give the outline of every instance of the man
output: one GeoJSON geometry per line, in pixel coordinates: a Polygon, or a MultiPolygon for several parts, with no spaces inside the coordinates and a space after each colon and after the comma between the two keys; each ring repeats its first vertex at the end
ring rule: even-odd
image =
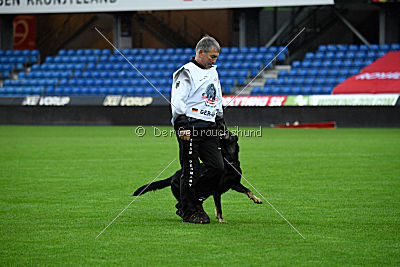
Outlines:
{"type": "Polygon", "coordinates": [[[219,145],[218,129],[224,128],[225,124],[223,119],[222,98],[221,86],[215,64],[220,52],[220,46],[216,40],[209,36],[205,36],[196,44],[196,56],[189,62],[176,71],[173,75],[173,80],[171,96],[172,118],[172,122],[176,131],[179,145],[179,153],[181,167],[183,171],[180,180],[180,201],[177,205],[178,210],[177,214],[181,216],[184,222],[195,223],[209,223],[210,219],[201,206],[201,201],[196,196],[196,184],[199,179],[205,179],[211,183],[213,182],[213,178],[222,175],[224,170],[224,164],[219,145]],[[199,171],[199,157],[206,166],[206,171],[200,178],[199,171]]]}

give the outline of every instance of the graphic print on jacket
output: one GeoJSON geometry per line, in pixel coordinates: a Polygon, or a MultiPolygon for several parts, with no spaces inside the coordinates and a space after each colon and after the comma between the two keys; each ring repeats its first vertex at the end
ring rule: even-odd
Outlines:
{"type": "Polygon", "coordinates": [[[215,106],[218,101],[218,99],[216,96],[216,89],[214,85],[215,84],[209,84],[206,89],[206,92],[202,94],[202,98],[206,100],[206,106],[213,107],[215,106]]]}

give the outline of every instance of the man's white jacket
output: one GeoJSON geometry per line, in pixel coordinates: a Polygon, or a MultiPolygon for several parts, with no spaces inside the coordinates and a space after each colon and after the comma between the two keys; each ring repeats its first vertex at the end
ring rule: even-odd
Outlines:
{"type": "Polygon", "coordinates": [[[183,115],[193,118],[211,122],[215,122],[216,116],[223,117],[222,98],[221,86],[215,65],[209,69],[201,68],[192,62],[189,62],[176,71],[173,75],[173,80],[171,94],[172,120],[172,125],[178,116],[183,115]]]}

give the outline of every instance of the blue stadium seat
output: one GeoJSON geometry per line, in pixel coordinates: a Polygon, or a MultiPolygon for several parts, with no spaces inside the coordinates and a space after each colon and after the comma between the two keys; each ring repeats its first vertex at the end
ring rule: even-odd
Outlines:
{"type": "Polygon", "coordinates": [[[136,91],[134,87],[126,87],[126,95],[131,96],[135,95],[136,93],[136,91]]]}
{"type": "Polygon", "coordinates": [[[379,50],[379,45],[377,44],[372,44],[369,46],[369,50],[374,50],[375,51],[379,50]]]}
{"type": "Polygon", "coordinates": [[[342,68],[338,70],[338,74],[335,76],[346,76],[346,77],[350,76],[350,73],[349,68],[342,68]]]}
{"type": "Polygon", "coordinates": [[[335,57],[335,52],[331,51],[329,51],[325,53],[324,59],[334,59],[335,57]]]}
{"type": "Polygon", "coordinates": [[[379,50],[382,51],[386,52],[390,50],[390,45],[388,44],[380,44],[379,46],[379,50]]]}
{"type": "Polygon", "coordinates": [[[351,67],[353,65],[353,61],[351,59],[347,59],[342,62],[342,67],[351,67]]]}
{"type": "Polygon", "coordinates": [[[330,44],[328,45],[327,46],[327,50],[330,51],[337,51],[338,49],[336,45],[330,44]]]}
{"type": "Polygon", "coordinates": [[[333,60],[332,65],[334,68],[339,68],[341,67],[343,63],[342,60],[338,59],[334,59],[336,60],[333,60]]]}
{"type": "Polygon", "coordinates": [[[320,51],[317,51],[314,56],[314,59],[324,59],[325,57],[325,53],[320,51]]]}
{"type": "Polygon", "coordinates": [[[347,51],[345,54],[345,58],[350,59],[356,58],[355,57],[355,52],[353,51],[347,51]]]}
{"type": "Polygon", "coordinates": [[[332,60],[326,59],[328,60],[324,60],[322,63],[322,66],[327,68],[328,67],[332,67],[332,60]]]}
{"type": "Polygon", "coordinates": [[[229,54],[230,52],[230,47],[221,47],[220,56],[223,54],[229,54]]]}
{"type": "Polygon", "coordinates": [[[99,95],[102,95],[103,96],[108,94],[108,87],[101,86],[97,88],[99,89],[99,95]]]}
{"type": "Polygon", "coordinates": [[[239,50],[240,53],[245,54],[249,53],[249,48],[247,47],[240,47],[239,50]]]}
{"type": "Polygon", "coordinates": [[[348,45],[344,44],[340,44],[336,45],[338,50],[341,51],[347,51],[349,47],[348,45]]]}
{"type": "Polygon", "coordinates": [[[378,51],[371,50],[370,49],[367,53],[366,57],[372,59],[376,59],[378,56],[377,57],[378,51]]]}
{"type": "Polygon", "coordinates": [[[265,82],[266,85],[274,85],[276,80],[272,78],[267,78],[265,82]]]}
{"type": "Polygon", "coordinates": [[[313,52],[308,52],[306,53],[304,58],[307,59],[313,60],[315,56],[313,52]]]}
{"type": "Polygon", "coordinates": [[[256,55],[254,54],[246,54],[244,57],[245,62],[243,63],[249,63],[249,65],[251,61],[255,61],[256,59],[256,55]]]}
{"type": "Polygon", "coordinates": [[[257,52],[262,53],[267,53],[269,50],[269,48],[264,46],[260,46],[262,47],[259,47],[259,51],[257,52]]]}
{"type": "Polygon", "coordinates": [[[275,80],[275,84],[277,85],[281,85],[285,84],[285,78],[279,77],[275,80]]]}
{"type": "Polygon", "coordinates": [[[367,66],[373,63],[375,61],[372,59],[366,59],[364,62],[364,66],[367,66]]]}
{"type": "Polygon", "coordinates": [[[379,51],[377,54],[377,58],[384,57],[382,56],[386,55],[387,52],[385,51],[379,51]]]}
{"type": "Polygon", "coordinates": [[[326,80],[324,77],[317,77],[315,80],[315,84],[320,85],[324,85],[326,80]]]}
{"type": "Polygon", "coordinates": [[[297,68],[301,67],[301,62],[299,61],[293,61],[292,64],[292,68],[297,68]]]}
{"type": "Polygon", "coordinates": [[[353,61],[353,65],[351,66],[356,67],[363,67],[364,65],[364,60],[362,59],[357,59],[353,61]]]}
{"type": "Polygon", "coordinates": [[[116,93],[119,95],[126,95],[127,93],[127,88],[125,87],[117,87],[116,89],[116,93]]]}
{"type": "Polygon", "coordinates": [[[280,70],[278,74],[278,77],[293,77],[293,78],[297,76],[297,71],[296,69],[292,69],[288,71],[286,70],[280,70]]]}
{"type": "Polygon", "coordinates": [[[312,94],[323,94],[323,91],[322,86],[313,86],[311,90],[312,94]]]}
{"type": "Polygon", "coordinates": [[[195,54],[195,49],[191,48],[185,48],[184,50],[184,54],[191,56],[194,56],[195,54]]]}
{"type": "Polygon", "coordinates": [[[136,95],[141,96],[143,96],[145,92],[145,89],[142,87],[136,87],[136,95]]]}
{"type": "Polygon", "coordinates": [[[167,48],[165,51],[166,54],[175,54],[175,49],[173,48],[167,48]]]}
{"type": "Polygon", "coordinates": [[[281,87],[278,85],[274,85],[276,86],[272,86],[271,89],[269,93],[271,95],[279,95],[281,92],[281,87]]]}
{"type": "Polygon", "coordinates": [[[343,82],[348,78],[345,77],[338,77],[336,80],[337,84],[339,84],[343,82]]]}
{"type": "Polygon", "coordinates": [[[116,95],[117,93],[117,89],[113,87],[106,87],[107,89],[107,94],[110,95],[116,95]]]}
{"type": "Polygon", "coordinates": [[[328,50],[327,47],[327,45],[319,45],[318,50],[319,51],[320,51],[324,52],[328,50]]]}
{"type": "Polygon", "coordinates": [[[244,85],[245,83],[246,78],[242,77],[238,77],[240,78],[235,79],[235,84],[238,85],[244,85]]]}
{"type": "Polygon", "coordinates": [[[351,51],[358,51],[359,49],[358,45],[352,44],[350,45],[349,45],[348,49],[351,51]]]}
{"type": "Polygon", "coordinates": [[[272,87],[270,86],[263,86],[265,87],[261,88],[261,92],[259,92],[263,95],[268,95],[272,94],[272,87]]]}
{"type": "Polygon", "coordinates": [[[315,83],[315,78],[313,77],[306,77],[304,81],[305,84],[312,85],[315,83]]]}
{"type": "Polygon", "coordinates": [[[395,43],[391,44],[391,50],[394,51],[399,51],[400,49],[400,44],[398,43],[395,43]]]}
{"type": "Polygon", "coordinates": [[[300,85],[304,85],[305,81],[305,78],[302,76],[300,76],[295,79],[297,84],[300,85]]]}
{"type": "Polygon", "coordinates": [[[301,86],[297,85],[296,86],[292,86],[291,89],[291,93],[289,94],[294,95],[300,95],[302,91],[301,86]]]}
{"type": "Polygon", "coordinates": [[[254,53],[258,53],[259,52],[259,48],[256,46],[251,46],[250,48],[249,46],[249,51],[247,52],[254,53]]]}
{"type": "Polygon", "coordinates": [[[65,86],[66,85],[69,83],[68,79],[62,78],[64,79],[60,79],[59,81],[59,85],[65,86]]]}
{"type": "Polygon", "coordinates": [[[94,96],[100,95],[100,89],[97,87],[90,87],[89,89],[89,93],[87,94],[94,96]]]}
{"type": "Polygon", "coordinates": [[[322,89],[322,94],[331,94],[332,90],[333,90],[333,86],[323,86],[322,89]]]}
{"type": "Polygon", "coordinates": [[[232,54],[236,54],[240,52],[239,47],[231,47],[230,50],[231,55],[232,54]]]}
{"type": "Polygon", "coordinates": [[[336,85],[337,83],[337,78],[335,77],[327,77],[325,80],[325,84],[330,85],[336,85]]]}
{"type": "Polygon", "coordinates": [[[296,83],[296,81],[294,77],[287,77],[285,80],[285,84],[288,85],[292,85],[296,83]]]}
{"type": "Polygon", "coordinates": [[[257,95],[261,93],[261,89],[258,87],[254,87],[253,89],[252,87],[251,94],[252,95],[257,95]]]}
{"type": "Polygon", "coordinates": [[[339,70],[343,69],[341,68],[331,68],[333,69],[328,69],[326,74],[324,75],[327,76],[338,76],[339,74],[339,70]]]}
{"type": "Polygon", "coordinates": [[[316,68],[318,68],[322,66],[322,61],[320,60],[314,60],[313,62],[312,60],[311,67],[316,68]]]}
{"type": "Polygon", "coordinates": [[[335,58],[338,59],[342,60],[346,57],[346,53],[343,51],[338,51],[337,53],[336,51],[335,58]]]}
{"type": "Polygon", "coordinates": [[[292,87],[288,86],[284,85],[286,86],[281,86],[280,90],[280,94],[285,95],[290,95],[291,93],[291,88],[292,87]]]}

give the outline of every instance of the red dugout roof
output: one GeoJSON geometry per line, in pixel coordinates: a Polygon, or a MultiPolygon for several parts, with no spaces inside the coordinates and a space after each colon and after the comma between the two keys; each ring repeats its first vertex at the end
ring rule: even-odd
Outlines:
{"type": "Polygon", "coordinates": [[[400,52],[390,52],[380,58],[368,66],[362,69],[361,73],[351,77],[335,87],[332,94],[373,94],[396,93],[400,93],[400,52]]]}

